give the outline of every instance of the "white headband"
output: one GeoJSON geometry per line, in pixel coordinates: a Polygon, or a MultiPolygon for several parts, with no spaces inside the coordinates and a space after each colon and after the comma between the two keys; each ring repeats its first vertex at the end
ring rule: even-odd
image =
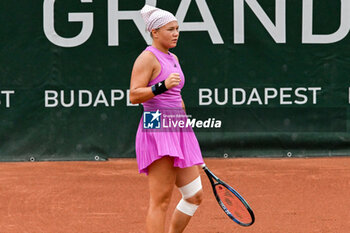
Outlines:
{"type": "Polygon", "coordinates": [[[177,20],[173,14],[169,12],[152,6],[146,5],[141,9],[141,14],[144,20],[146,25],[146,29],[151,33],[152,29],[157,29],[165,25],[170,22],[174,21],[178,21],[177,20]]]}

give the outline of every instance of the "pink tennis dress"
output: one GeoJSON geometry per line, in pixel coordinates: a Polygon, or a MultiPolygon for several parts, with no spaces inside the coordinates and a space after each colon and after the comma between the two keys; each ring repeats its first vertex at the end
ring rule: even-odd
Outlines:
{"type": "Polygon", "coordinates": [[[172,73],[179,73],[181,80],[180,84],[154,97],[143,103],[144,112],[140,120],[136,136],[136,141],[135,146],[139,172],[148,174],[148,167],[152,162],[165,156],[170,156],[174,158],[174,167],[178,167],[183,168],[195,165],[204,164],[199,144],[191,126],[185,127],[188,120],[185,112],[182,108],[181,88],[184,86],[185,78],[177,59],[171,53],[165,54],[152,46],[148,46],[146,49],[155,55],[161,66],[161,73],[147,84],[151,86],[166,79],[172,73]],[[158,128],[149,129],[146,120],[151,117],[152,122],[158,124],[158,128]],[[180,122],[183,121],[183,126],[180,122]]]}

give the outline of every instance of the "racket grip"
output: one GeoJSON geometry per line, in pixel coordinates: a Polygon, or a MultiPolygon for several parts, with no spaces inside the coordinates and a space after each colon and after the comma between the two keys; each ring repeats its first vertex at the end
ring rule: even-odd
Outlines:
{"type": "Polygon", "coordinates": [[[201,166],[200,164],[201,168],[205,168],[206,166],[206,164],[201,164],[201,166]]]}

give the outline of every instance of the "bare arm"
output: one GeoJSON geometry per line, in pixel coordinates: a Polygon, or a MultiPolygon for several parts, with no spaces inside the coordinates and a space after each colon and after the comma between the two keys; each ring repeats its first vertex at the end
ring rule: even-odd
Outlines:
{"type": "Polygon", "coordinates": [[[154,60],[153,55],[147,52],[143,52],[136,60],[133,67],[130,83],[130,94],[129,92],[130,101],[132,104],[136,104],[144,102],[154,97],[151,87],[147,87],[148,84],[151,78],[154,67],[153,58],[154,60]]]}

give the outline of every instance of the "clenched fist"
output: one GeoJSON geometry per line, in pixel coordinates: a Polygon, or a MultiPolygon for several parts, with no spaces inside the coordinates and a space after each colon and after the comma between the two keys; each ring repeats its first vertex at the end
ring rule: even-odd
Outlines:
{"type": "Polygon", "coordinates": [[[180,74],[178,73],[171,73],[167,78],[165,81],[165,85],[167,89],[170,89],[178,85],[179,85],[180,81],[181,81],[180,74]]]}

